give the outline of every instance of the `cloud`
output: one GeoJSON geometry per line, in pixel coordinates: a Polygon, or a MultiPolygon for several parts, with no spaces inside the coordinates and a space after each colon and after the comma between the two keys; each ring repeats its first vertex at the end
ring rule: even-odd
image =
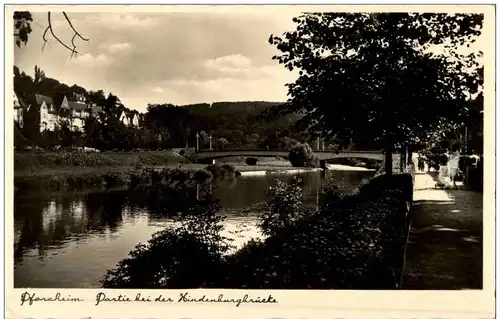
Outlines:
{"type": "Polygon", "coordinates": [[[89,53],[87,53],[78,56],[73,60],[80,64],[91,67],[95,66],[95,67],[99,66],[99,67],[111,64],[112,60],[105,54],[103,54],[93,55],[89,53]]]}
{"type": "Polygon", "coordinates": [[[205,62],[205,66],[210,69],[235,69],[246,68],[250,67],[252,63],[250,59],[240,54],[231,55],[220,57],[214,59],[210,59],[205,62]]]}
{"type": "Polygon", "coordinates": [[[154,92],[158,93],[162,93],[165,91],[160,87],[156,87],[151,90],[154,92]]]}
{"type": "Polygon", "coordinates": [[[150,28],[155,26],[159,24],[159,20],[155,18],[149,17],[144,16],[140,14],[130,14],[108,13],[102,13],[88,16],[83,20],[86,22],[103,28],[114,29],[128,29],[126,28],[139,29],[150,28]]]}
{"type": "Polygon", "coordinates": [[[105,49],[109,52],[112,53],[126,53],[130,52],[133,48],[134,46],[131,44],[126,42],[124,43],[102,44],[101,47],[105,49]]]}

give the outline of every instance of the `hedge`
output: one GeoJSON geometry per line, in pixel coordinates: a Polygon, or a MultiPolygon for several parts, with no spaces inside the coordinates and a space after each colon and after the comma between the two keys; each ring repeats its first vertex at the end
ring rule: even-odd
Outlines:
{"type": "MultiPolygon", "coordinates": [[[[225,254],[230,243],[224,238],[216,235],[221,228],[217,210],[210,198],[206,200],[206,210],[197,202],[197,215],[188,214],[192,229],[164,230],[146,244],[139,246],[102,280],[105,288],[175,288],[294,289],[396,289],[401,279],[407,233],[406,213],[411,199],[412,177],[409,173],[390,177],[379,176],[360,188],[356,194],[348,195],[331,182],[323,193],[318,210],[305,215],[299,208],[295,215],[283,214],[276,205],[280,202],[270,198],[271,208],[278,213],[262,214],[263,218],[275,218],[280,215],[292,220],[281,223],[273,220],[273,225],[283,226],[267,228],[271,235],[262,241],[251,240],[242,248],[230,255],[225,254]],[[192,242],[199,241],[199,246],[192,242]]],[[[296,184],[288,185],[278,184],[275,194],[291,194],[285,203],[293,208],[300,199],[301,191],[292,191],[296,184]]]]}

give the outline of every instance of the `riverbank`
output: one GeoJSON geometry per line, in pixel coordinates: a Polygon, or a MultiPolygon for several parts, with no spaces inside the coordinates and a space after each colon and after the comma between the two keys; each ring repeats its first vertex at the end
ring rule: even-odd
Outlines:
{"type": "MultiPolygon", "coordinates": [[[[208,165],[191,163],[184,157],[171,151],[153,151],[151,152],[117,152],[89,153],[73,152],[15,153],[14,185],[16,190],[21,189],[31,191],[77,191],[97,189],[122,188],[129,184],[131,175],[139,169],[179,169],[183,171],[197,171],[206,169],[208,165]]],[[[219,167],[230,166],[236,175],[249,176],[258,176],[270,174],[291,174],[320,171],[320,168],[305,168],[293,167],[288,160],[274,157],[262,158],[254,165],[246,165],[244,157],[222,159],[215,165],[219,167]]],[[[343,165],[337,164],[328,164],[328,169],[343,171],[374,171],[365,167],[343,165]]]]}
{"type": "MultiPolygon", "coordinates": [[[[14,177],[55,176],[62,176],[70,174],[94,174],[99,175],[103,172],[113,172],[118,173],[130,171],[136,167],[159,168],[176,168],[192,170],[204,169],[207,165],[191,163],[189,159],[173,151],[141,151],[137,152],[109,152],[95,153],[73,152],[14,152],[14,177]]],[[[246,165],[246,157],[232,157],[217,160],[217,165],[228,164],[234,166],[238,172],[257,172],[290,170],[290,172],[298,172],[314,170],[309,168],[294,168],[288,160],[278,157],[260,157],[255,165],[246,165]]],[[[354,160],[342,159],[342,163],[334,164],[328,164],[328,169],[341,170],[373,170],[373,168],[361,167],[359,161],[354,160]]]]}

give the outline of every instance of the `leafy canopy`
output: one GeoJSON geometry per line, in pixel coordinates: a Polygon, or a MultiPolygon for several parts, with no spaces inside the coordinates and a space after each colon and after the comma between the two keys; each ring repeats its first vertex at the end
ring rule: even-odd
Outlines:
{"type": "Polygon", "coordinates": [[[386,13],[307,13],[293,19],[297,30],[284,33],[283,37],[272,36],[268,39],[282,54],[272,57],[291,71],[296,70],[300,74],[295,83],[287,84],[290,98],[286,107],[288,112],[301,112],[304,117],[296,124],[303,130],[321,132],[332,137],[345,146],[353,139],[369,136],[387,142],[386,147],[398,146],[403,143],[417,142],[425,136],[428,131],[443,128],[453,121],[460,122],[466,110],[466,103],[470,93],[475,94],[483,84],[476,58],[483,53],[464,55],[459,52],[460,46],[472,43],[481,32],[483,16],[472,14],[447,15],[442,14],[386,13]],[[441,53],[431,52],[438,45],[442,48],[441,53]]]}

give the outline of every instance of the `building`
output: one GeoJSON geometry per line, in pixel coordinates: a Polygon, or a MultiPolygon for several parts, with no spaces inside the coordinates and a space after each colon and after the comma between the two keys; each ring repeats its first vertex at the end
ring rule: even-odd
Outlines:
{"type": "Polygon", "coordinates": [[[119,117],[119,121],[123,123],[123,124],[127,126],[131,124],[131,123],[130,119],[125,110],[122,110],[119,117]]]}
{"type": "Polygon", "coordinates": [[[127,126],[132,125],[136,127],[139,127],[140,123],[140,114],[137,112],[133,112],[135,111],[130,112],[125,110],[122,110],[120,114],[119,119],[123,124],[127,126]]]}
{"type": "Polygon", "coordinates": [[[24,125],[24,113],[27,109],[26,104],[23,99],[18,98],[17,94],[14,91],[13,95],[14,113],[13,112],[14,117],[14,121],[22,128],[24,125]]]}
{"type": "Polygon", "coordinates": [[[40,112],[40,132],[49,131],[54,131],[58,127],[59,123],[59,117],[58,112],[55,106],[52,98],[43,95],[35,94],[36,103],[39,108],[40,112]]]}
{"type": "Polygon", "coordinates": [[[69,98],[66,96],[64,97],[60,107],[61,113],[61,121],[67,121],[67,123],[73,131],[83,131],[85,126],[85,121],[89,118],[93,117],[98,119],[102,119],[98,114],[103,111],[101,106],[98,106],[94,103],[88,102],[84,96],[80,94],[75,94],[69,98]]]}
{"type": "Polygon", "coordinates": [[[134,113],[131,120],[132,124],[133,125],[137,127],[140,125],[140,116],[139,114],[134,112],[134,113]]]}

